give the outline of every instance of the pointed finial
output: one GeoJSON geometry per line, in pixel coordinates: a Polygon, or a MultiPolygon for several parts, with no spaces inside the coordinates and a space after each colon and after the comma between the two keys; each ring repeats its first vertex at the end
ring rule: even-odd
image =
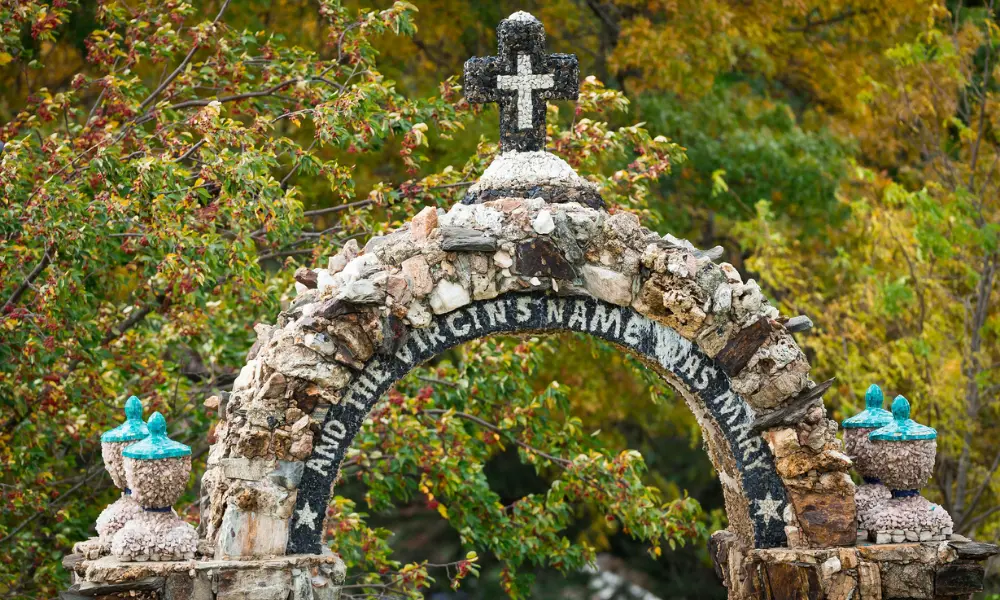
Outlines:
{"type": "Polygon", "coordinates": [[[876,408],[880,409],[883,407],[884,397],[882,390],[877,384],[871,384],[867,390],[865,397],[866,408],[870,410],[876,408]]]}
{"type": "Polygon", "coordinates": [[[887,411],[882,408],[884,400],[882,389],[876,384],[871,384],[868,388],[865,394],[865,409],[853,416],[846,419],[842,422],[842,427],[847,428],[857,428],[876,429],[884,426],[892,422],[892,415],[887,411]]]}
{"type": "Polygon", "coordinates": [[[124,410],[126,418],[125,422],[101,435],[101,441],[105,443],[115,443],[135,441],[144,439],[150,434],[142,418],[143,407],[141,402],[137,397],[133,395],[126,401],[124,410]]]}
{"type": "Polygon", "coordinates": [[[891,408],[893,416],[896,421],[902,421],[904,422],[910,419],[910,415],[911,409],[909,401],[903,395],[898,395],[894,400],[891,408]]]}
{"type": "Polygon", "coordinates": [[[133,396],[129,397],[125,405],[125,412],[127,420],[141,420],[143,409],[141,402],[134,394],[133,396]]]}
{"type": "Polygon", "coordinates": [[[144,440],[125,449],[122,454],[127,458],[142,460],[154,460],[187,456],[191,454],[191,450],[189,446],[170,439],[166,434],[166,420],[160,412],[154,412],[147,422],[149,437],[144,440]]]}
{"type": "Polygon", "coordinates": [[[161,437],[166,435],[166,424],[165,419],[160,412],[154,412],[148,420],[147,425],[151,436],[161,437]]]}

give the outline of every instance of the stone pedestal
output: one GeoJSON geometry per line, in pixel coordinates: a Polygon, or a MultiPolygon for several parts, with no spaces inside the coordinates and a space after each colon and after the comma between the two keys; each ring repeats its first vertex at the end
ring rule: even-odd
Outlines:
{"type": "Polygon", "coordinates": [[[321,555],[293,555],[267,559],[239,561],[204,559],[152,562],[123,562],[112,556],[89,560],[78,554],[67,556],[63,564],[73,572],[74,585],[59,596],[64,600],[82,600],[86,599],[117,600],[339,600],[346,572],[345,565],[338,556],[328,551],[321,555]]]}
{"type": "Polygon", "coordinates": [[[709,547],[718,574],[729,591],[729,600],[783,600],[787,599],[866,600],[955,600],[982,591],[985,572],[982,562],[1000,551],[996,545],[977,543],[958,536],[948,541],[937,542],[863,545],[852,547],[811,549],[797,548],[748,549],[740,545],[737,537],[727,531],[713,533],[709,547]]]}

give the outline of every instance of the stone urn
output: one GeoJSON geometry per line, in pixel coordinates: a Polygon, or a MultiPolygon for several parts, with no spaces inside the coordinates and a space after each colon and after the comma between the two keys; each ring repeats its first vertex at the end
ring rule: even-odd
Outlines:
{"type": "Polygon", "coordinates": [[[149,437],[123,450],[125,480],[133,498],[142,509],[141,513],[130,521],[115,534],[111,546],[111,553],[123,561],[168,561],[194,558],[197,547],[198,538],[195,528],[181,519],[171,507],[185,491],[191,468],[191,448],[167,437],[165,418],[156,411],[148,421],[149,437]]]}
{"type": "Polygon", "coordinates": [[[871,384],[865,394],[865,408],[857,414],[842,421],[845,452],[852,460],[855,468],[865,482],[857,488],[855,494],[858,518],[858,537],[863,540],[867,539],[872,525],[872,518],[877,515],[886,500],[891,497],[890,491],[879,479],[875,473],[874,468],[878,458],[875,454],[873,445],[868,436],[874,431],[891,423],[893,419],[892,414],[883,408],[884,398],[881,388],[875,384],[871,384]]]}
{"type": "Polygon", "coordinates": [[[891,497],[871,520],[870,537],[878,543],[890,543],[945,540],[952,532],[953,523],[950,516],[942,507],[923,498],[918,492],[932,477],[936,453],[936,430],[910,419],[910,403],[902,396],[897,396],[892,405],[892,422],[870,433],[869,438],[875,456],[870,469],[890,490],[891,497]]]}
{"type": "Polygon", "coordinates": [[[115,486],[122,490],[121,496],[101,512],[96,522],[96,527],[99,537],[95,544],[93,540],[79,544],[78,551],[92,558],[109,553],[113,536],[129,521],[141,513],[142,509],[132,496],[126,482],[122,452],[126,448],[148,437],[149,433],[146,423],[142,419],[143,406],[137,396],[131,396],[125,403],[126,421],[101,435],[101,448],[103,463],[115,486]]]}

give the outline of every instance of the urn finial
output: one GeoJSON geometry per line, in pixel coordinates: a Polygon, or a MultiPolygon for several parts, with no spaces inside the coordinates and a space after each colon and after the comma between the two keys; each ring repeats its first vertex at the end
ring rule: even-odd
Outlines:
{"type": "Polygon", "coordinates": [[[191,455],[191,447],[171,439],[166,434],[166,421],[160,412],[154,412],[147,424],[149,432],[149,437],[123,451],[124,457],[139,460],[155,460],[187,456],[191,455]]]}
{"type": "Polygon", "coordinates": [[[870,410],[875,409],[883,409],[884,396],[881,388],[876,384],[871,384],[867,390],[865,395],[866,409],[870,410]]]}
{"type": "Polygon", "coordinates": [[[857,414],[846,419],[842,423],[842,427],[846,429],[876,429],[885,426],[892,422],[892,417],[891,413],[883,408],[884,396],[881,388],[876,384],[871,384],[868,388],[865,395],[865,408],[857,414]]]}
{"type": "Polygon", "coordinates": [[[146,424],[142,420],[143,407],[141,402],[137,397],[133,395],[126,401],[124,410],[126,417],[125,422],[101,435],[101,441],[105,443],[128,442],[140,440],[145,438],[150,434],[146,424]]]}
{"type": "Polygon", "coordinates": [[[883,427],[872,432],[868,437],[874,441],[898,441],[931,440],[936,439],[937,433],[934,428],[918,423],[910,418],[911,409],[909,401],[900,394],[894,400],[892,406],[893,421],[883,427]]]}

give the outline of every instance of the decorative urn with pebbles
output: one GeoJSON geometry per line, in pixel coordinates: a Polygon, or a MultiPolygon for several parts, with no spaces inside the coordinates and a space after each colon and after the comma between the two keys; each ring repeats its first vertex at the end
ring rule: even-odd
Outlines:
{"type": "Polygon", "coordinates": [[[148,421],[149,437],[123,450],[125,479],[134,499],[143,511],[128,522],[114,536],[111,546],[111,553],[123,561],[168,561],[194,558],[197,548],[198,536],[194,527],[180,519],[172,507],[185,490],[191,469],[191,448],[167,437],[165,418],[156,411],[148,421]]]}
{"type": "Polygon", "coordinates": [[[852,459],[855,468],[862,477],[864,482],[855,492],[858,518],[859,538],[866,539],[873,523],[872,519],[878,514],[886,500],[891,497],[890,491],[877,477],[874,470],[876,463],[881,459],[876,455],[874,445],[869,439],[869,434],[893,422],[893,414],[883,408],[884,396],[880,386],[871,384],[865,394],[865,409],[843,421],[845,453],[852,459]]]}
{"type": "Polygon", "coordinates": [[[131,490],[127,487],[122,453],[124,449],[148,437],[149,433],[146,423],[142,419],[143,406],[137,396],[131,396],[125,403],[126,421],[101,435],[101,447],[103,463],[115,486],[122,490],[121,497],[104,509],[96,520],[96,527],[99,537],[95,544],[92,540],[78,544],[78,551],[92,558],[109,552],[113,536],[129,521],[142,512],[142,508],[131,495],[131,490]]]}
{"type": "Polygon", "coordinates": [[[902,396],[897,396],[892,405],[892,422],[870,433],[869,438],[874,455],[870,471],[891,490],[891,498],[885,501],[881,509],[871,518],[869,536],[877,543],[892,543],[924,541],[942,541],[952,534],[953,523],[951,517],[942,507],[920,496],[919,491],[931,478],[935,462],[937,431],[910,419],[910,403],[902,396]]]}

